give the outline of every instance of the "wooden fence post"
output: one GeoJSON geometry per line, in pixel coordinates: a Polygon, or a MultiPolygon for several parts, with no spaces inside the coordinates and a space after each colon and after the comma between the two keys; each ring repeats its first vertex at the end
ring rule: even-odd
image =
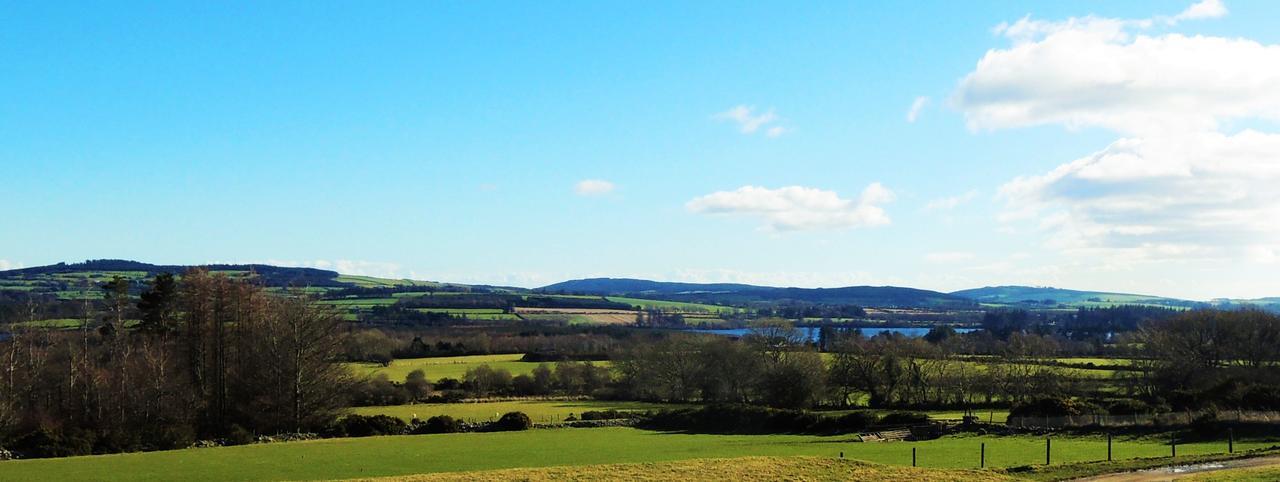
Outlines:
{"type": "Polygon", "coordinates": [[[1046,459],[1045,465],[1051,465],[1051,437],[1046,437],[1046,444],[1045,461],[1046,459]]]}
{"type": "Polygon", "coordinates": [[[1112,455],[1112,434],[1108,433],[1107,436],[1107,461],[1109,462],[1113,460],[1112,455]]]}
{"type": "Polygon", "coordinates": [[[980,468],[985,468],[985,443],[982,443],[981,445],[980,464],[980,468]]]}
{"type": "Polygon", "coordinates": [[[917,467],[917,451],[916,447],[912,447],[912,467],[917,467]]]}

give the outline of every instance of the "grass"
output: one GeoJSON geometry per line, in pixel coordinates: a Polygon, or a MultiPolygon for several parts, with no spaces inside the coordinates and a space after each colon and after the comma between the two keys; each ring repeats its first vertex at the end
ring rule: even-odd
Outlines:
{"type": "Polygon", "coordinates": [[[364,415],[389,415],[408,421],[416,417],[422,420],[438,415],[446,415],[459,419],[475,422],[494,420],[505,412],[519,411],[525,413],[536,423],[562,422],[570,415],[580,416],[582,412],[594,410],[644,411],[653,410],[688,408],[690,405],[647,403],[643,402],[581,400],[567,401],[517,400],[513,401],[469,403],[425,404],[391,406],[357,407],[349,410],[353,413],[364,415]]]}
{"type": "MultiPolygon", "coordinates": [[[[373,376],[384,372],[392,381],[402,381],[412,370],[423,369],[429,380],[437,380],[441,378],[449,378],[462,379],[468,369],[483,365],[487,365],[495,369],[505,369],[513,375],[530,374],[541,362],[521,362],[522,354],[504,354],[500,355],[486,355],[405,359],[394,360],[387,368],[375,363],[351,363],[347,364],[357,376],[366,375],[373,376]]],[[[609,366],[609,362],[592,362],[598,365],[609,366]]],[[[547,364],[554,369],[555,362],[547,364]]]]}
{"type": "Polygon", "coordinates": [[[743,457],[739,458],[706,459],[672,462],[629,464],[616,464],[526,469],[514,469],[406,476],[372,479],[380,482],[491,481],[626,480],[651,481],[668,481],[672,480],[717,482],[727,480],[764,481],[787,480],[871,480],[893,482],[1005,481],[1014,479],[988,471],[926,469],[888,466],[857,461],[818,457],[743,457]]]}
{"type": "Polygon", "coordinates": [[[1251,468],[1231,469],[1196,475],[1186,479],[1187,481],[1202,482],[1272,482],[1280,480],[1280,467],[1260,467],[1256,468],[1251,468]]]}
{"type": "MultiPolygon", "coordinates": [[[[911,448],[917,449],[922,468],[977,468],[979,444],[986,443],[989,467],[1007,467],[1042,463],[1044,439],[1030,436],[961,436],[923,442],[858,443],[850,436],[766,435],[761,436],[664,433],[628,428],[596,428],[592,429],[546,429],[517,432],[477,433],[337,439],[217,448],[4,462],[0,480],[305,480],[389,476],[442,472],[458,472],[512,468],[652,462],[750,456],[806,456],[835,457],[843,450],[846,458],[902,466],[911,464],[911,448]]],[[[1103,437],[1063,437],[1054,439],[1054,460],[1056,464],[1104,459],[1107,445],[1103,437]]],[[[1116,457],[1156,457],[1166,454],[1168,449],[1161,441],[1142,439],[1116,439],[1116,457]]],[[[1224,451],[1225,443],[1179,445],[1179,454],[1202,454],[1224,451]]],[[[1242,450],[1270,445],[1259,441],[1238,441],[1237,448],[1242,450]]]]}
{"type": "Polygon", "coordinates": [[[647,309],[659,309],[692,312],[725,313],[731,313],[735,311],[735,308],[716,305],[682,302],[654,300],[622,297],[614,297],[610,296],[605,298],[609,301],[630,304],[636,308],[647,309]]]}
{"type": "Polygon", "coordinates": [[[346,299],[323,300],[318,303],[337,306],[368,306],[389,305],[393,304],[398,300],[395,298],[344,298],[346,299]]]}
{"type": "Polygon", "coordinates": [[[360,287],[370,288],[387,287],[414,286],[421,286],[425,287],[438,286],[442,286],[438,283],[405,279],[391,279],[368,276],[344,275],[340,275],[334,279],[340,282],[353,284],[360,287]]]}
{"type": "MultiPolygon", "coordinates": [[[[1167,457],[1132,458],[1123,460],[1074,463],[1050,466],[1030,466],[1010,468],[1007,472],[1029,480],[1053,481],[1073,480],[1107,474],[1119,474],[1175,466],[1197,465],[1266,456],[1273,456],[1277,454],[1275,448],[1259,449],[1243,453],[1238,451],[1234,454],[1215,453],[1192,455],[1181,455],[1175,458],[1167,457]]],[[[1234,470],[1228,470],[1221,473],[1237,472],[1234,470]]],[[[1231,478],[1221,480],[1237,480],[1231,478]]],[[[1280,479],[1262,479],[1266,480],[1280,480],[1280,479]]]]}
{"type": "MultiPolygon", "coordinates": [[[[957,436],[922,442],[856,442],[853,436],[766,435],[701,435],[644,431],[633,428],[611,427],[436,435],[376,437],[166,451],[151,453],[85,456],[63,459],[25,460],[4,463],[0,481],[39,481],[45,479],[99,479],[106,482],[121,479],[181,479],[192,482],[207,479],[307,479],[400,476],[407,474],[571,465],[662,462],[737,456],[836,456],[844,451],[846,458],[893,465],[910,465],[912,448],[918,450],[920,468],[977,468],[979,444],[987,444],[987,467],[1011,467],[1044,463],[1044,439],[1032,436],[957,436]]],[[[1089,462],[1106,457],[1106,440],[1099,436],[1061,436],[1052,441],[1054,464],[1089,462]]],[[[1168,446],[1156,439],[1115,439],[1116,458],[1153,458],[1167,454],[1168,446]]],[[[1225,452],[1225,444],[1203,442],[1178,446],[1179,454],[1208,454],[1225,452]]],[[[1236,441],[1236,450],[1246,450],[1271,445],[1271,441],[1236,441]]]]}

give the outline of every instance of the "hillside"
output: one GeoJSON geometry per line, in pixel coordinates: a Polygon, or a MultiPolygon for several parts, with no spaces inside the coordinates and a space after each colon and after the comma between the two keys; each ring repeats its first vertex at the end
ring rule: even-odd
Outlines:
{"type": "Polygon", "coordinates": [[[940,308],[968,308],[976,306],[971,300],[938,292],[911,288],[884,286],[861,286],[834,288],[787,288],[734,284],[711,284],[664,282],[630,279],[595,278],[562,282],[540,288],[542,292],[588,294],[610,296],[624,296],[685,302],[730,305],[764,302],[798,301],[823,304],[845,304],[882,307],[940,308]]]}
{"type": "Polygon", "coordinates": [[[362,276],[343,275],[335,271],[303,267],[286,267],[257,264],[158,265],[128,260],[103,259],[74,263],[67,263],[0,271],[0,294],[40,294],[55,295],[60,298],[77,298],[84,294],[91,296],[100,295],[99,284],[108,281],[115,276],[120,276],[137,283],[162,273],[180,274],[197,267],[236,277],[251,276],[265,288],[303,288],[325,290],[338,290],[352,288],[395,289],[459,287],[466,286],[402,279],[390,279],[362,276]]]}
{"type": "Polygon", "coordinates": [[[1146,295],[1106,292],[1073,290],[1048,287],[1014,286],[997,286],[960,290],[949,294],[987,304],[1026,305],[1039,305],[1103,306],[1126,304],[1138,304],[1183,307],[1191,307],[1200,304],[1193,301],[1146,295]]]}

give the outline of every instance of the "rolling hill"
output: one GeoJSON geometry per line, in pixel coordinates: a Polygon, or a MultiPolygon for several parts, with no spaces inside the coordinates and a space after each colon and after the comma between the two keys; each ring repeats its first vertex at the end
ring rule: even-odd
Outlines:
{"type": "Polygon", "coordinates": [[[1192,307],[1202,304],[1193,301],[1146,295],[1106,292],[1072,290],[1049,287],[1015,286],[996,286],[957,291],[949,294],[986,304],[1028,305],[1104,306],[1126,304],[1138,304],[1177,307],[1192,307]]]}
{"type": "Polygon", "coordinates": [[[537,289],[542,292],[621,296],[699,303],[736,305],[758,302],[796,301],[823,304],[846,304],[883,307],[964,309],[978,306],[972,300],[939,292],[910,288],[886,286],[861,286],[834,288],[788,288],[735,284],[711,284],[666,282],[632,279],[596,278],[568,281],[550,285],[537,289]]]}

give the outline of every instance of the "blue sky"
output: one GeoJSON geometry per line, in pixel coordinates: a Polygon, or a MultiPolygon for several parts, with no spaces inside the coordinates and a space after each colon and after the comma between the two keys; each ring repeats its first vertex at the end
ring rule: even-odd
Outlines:
{"type": "Polygon", "coordinates": [[[894,284],[949,291],[982,285],[1023,284],[1129,291],[1196,298],[1280,296],[1278,201],[1260,182],[1276,179],[1280,156],[1272,137],[1280,108],[1275,60],[1280,8],[1272,2],[1219,2],[1155,2],[834,3],[798,6],[792,2],[362,2],[6,4],[0,17],[0,269],[94,258],[126,258],[158,263],[265,262],[328,267],[359,274],[534,286],[576,277],[613,276],[811,286],[894,284]],[[1221,149],[1183,160],[1177,142],[1216,135],[1201,142],[1221,149]],[[1193,51],[1223,65],[1187,62],[1185,68],[1223,73],[1202,78],[1173,68],[1193,51]],[[1100,156],[1094,170],[1054,171],[1088,156],[1100,156]],[[1207,159],[1228,159],[1230,170],[1205,169],[1207,159]],[[1144,67],[1165,52],[1177,61],[1144,67]],[[1139,161],[1115,161],[1120,150],[1139,161]]]}

